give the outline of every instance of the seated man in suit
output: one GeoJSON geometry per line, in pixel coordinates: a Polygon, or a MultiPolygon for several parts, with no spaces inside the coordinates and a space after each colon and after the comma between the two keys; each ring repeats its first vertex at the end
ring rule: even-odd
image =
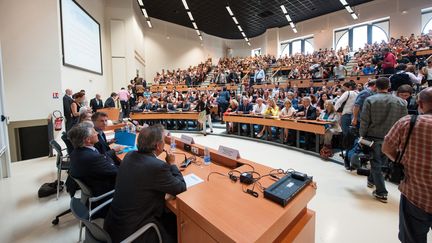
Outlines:
{"type": "Polygon", "coordinates": [[[91,99],[90,102],[90,107],[91,107],[93,112],[95,112],[99,109],[103,108],[103,101],[101,100],[101,96],[98,94],[96,94],[95,98],[91,99]]]}
{"type": "MultiPolygon", "coordinates": [[[[98,142],[98,133],[94,128],[92,123],[88,122],[84,122],[76,125],[68,132],[68,136],[74,148],[74,149],[70,156],[71,166],[70,171],[70,175],[75,178],[80,180],[90,188],[94,196],[99,196],[114,189],[116,177],[118,169],[114,164],[110,157],[103,154],[100,154],[94,146],[94,144],[98,142]]],[[[104,216],[108,210],[105,210],[103,214],[102,210],[98,216],[104,216]]],[[[92,206],[97,206],[97,204],[92,204],[92,206]]]]}
{"type": "Polygon", "coordinates": [[[301,119],[312,120],[316,120],[317,118],[317,112],[316,108],[311,105],[311,98],[309,97],[303,97],[302,102],[302,106],[299,106],[298,112],[295,115],[301,119]]]}
{"type": "Polygon", "coordinates": [[[121,146],[117,146],[112,149],[110,148],[109,144],[113,143],[115,141],[113,140],[108,141],[105,135],[104,130],[107,124],[108,119],[108,115],[106,113],[102,112],[97,112],[92,115],[92,121],[94,125],[95,130],[98,132],[98,141],[94,146],[100,153],[106,155],[112,159],[116,164],[119,164],[120,162],[117,156],[116,157],[116,153],[122,150],[124,148],[121,146]]]}
{"type": "MultiPolygon", "coordinates": [[[[247,97],[243,97],[241,105],[239,105],[236,111],[239,114],[248,114],[252,112],[253,110],[253,105],[252,105],[247,97]]],[[[240,128],[241,130],[246,132],[246,134],[247,136],[250,132],[250,125],[248,124],[240,124],[240,128]]]]}
{"type": "MultiPolygon", "coordinates": [[[[302,100],[302,106],[299,106],[299,109],[296,115],[298,118],[308,120],[316,120],[317,118],[317,109],[313,106],[311,104],[311,98],[309,97],[303,97],[302,100]]],[[[314,144],[315,135],[311,133],[306,133],[305,136],[305,143],[306,149],[312,149],[314,144]]]]}
{"type": "Polygon", "coordinates": [[[117,93],[113,92],[112,92],[109,98],[105,101],[104,108],[115,108],[115,101],[116,101],[118,97],[117,93]]]}
{"type": "MultiPolygon", "coordinates": [[[[114,242],[119,242],[133,233],[148,222],[155,222],[161,231],[163,242],[172,242],[176,235],[175,227],[176,223],[174,213],[167,213],[165,206],[165,194],[176,195],[182,192],[186,191],[186,184],[175,162],[175,157],[172,153],[168,152],[164,161],[157,157],[164,151],[164,128],[159,124],[142,129],[138,137],[138,151],[129,152],[124,158],[117,177],[116,190],[111,206],[110,210],[104,222],[104,227],[110,235],[114,242]],[[173,226],[172,232],[166,233],[173,226]],[[171,218],[174,222],[166,222],[171,218]]],[[[155,238],[155,233],[152,229],[134,242],[156,242],[155,238]]]]}

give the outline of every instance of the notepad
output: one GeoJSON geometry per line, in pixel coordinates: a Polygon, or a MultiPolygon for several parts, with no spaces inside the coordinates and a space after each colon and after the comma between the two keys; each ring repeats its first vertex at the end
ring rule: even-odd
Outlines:
{"type": "Polygon", "coordinates": [[[183,177],[186,183],[187,188],[189,188],[193,186],[203,182],[203,180],[199,177],[196,175],[192,173],[190,174],[189,174],[183,177]]]}

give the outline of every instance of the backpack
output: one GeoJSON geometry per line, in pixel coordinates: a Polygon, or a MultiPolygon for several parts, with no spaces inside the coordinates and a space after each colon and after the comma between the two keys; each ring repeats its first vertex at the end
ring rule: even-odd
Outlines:
{"type": "Polygon", "coordinates": [[[412,86],[412,82],[410,79],[409,75],[403,71],[395,74],[390,77],[391,89],[393,91],[397,91],[398,88],[403,85],[407,84],[411,86],[412,86]]]}
{"type": "MultiPolygon", "coordinates": [[[[55,182],[48,183],[44,183],[39,189],[38,192],[38,197],[40,198],[49,196],[57,193],[57,180],[53,181],[55,182]]],[[[62,191],[63,189],[63,181],[60,181],[59,191],[62,191]]]]}

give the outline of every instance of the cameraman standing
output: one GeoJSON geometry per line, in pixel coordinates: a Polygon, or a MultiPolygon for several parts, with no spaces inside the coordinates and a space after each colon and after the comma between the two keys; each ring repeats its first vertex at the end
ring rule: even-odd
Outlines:
{"type": "Polygon", "coordinates": [[[368,140],[375,141],[371,147],[372,153],[371,168],[371,172],[367,182],[368,187],[373,187],[374,184],[376,188],[372,195],[378,200],[385,203],[387,202],[387,195],[388,193],[385,186],[384,177],[382,173],[382,167],[386,157],[381,151],[381,147],[385,136],[392,126],[397,121],[402,117],[408,114],[406,104],[402,99],[391,95],[388,91],[390,84],[389,78],[383,77],[376,79],[377,94],[370,96],[365,100],[360,118],[360,136],[368,140]]]}
{"type": "MultiPolygon", "coordinates": [[[[432,139],[432,88],[429,87],[419,93],[418,97],[419,109],[422,115],[418,116],[407,145],[405,152],[402,156],[401,162],[404,167],[405,178],[401,183],[399,187],[401,194],[399,213],[399,238],[402,243],[427,243],[427,235],[432,225],[432,145],[430,142],[432,139]]],[[[398,121],[391,129],[385,138],[382,150],[390,159],[395,160],[398,153],[403,150],[410,125],[411,116],[405,116],[398,121]]]]}

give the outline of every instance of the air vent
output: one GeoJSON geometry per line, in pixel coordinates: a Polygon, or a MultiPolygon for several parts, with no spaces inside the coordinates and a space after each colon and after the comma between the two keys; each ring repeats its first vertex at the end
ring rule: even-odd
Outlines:
{"type": "Polygon", "coordinates": [[[270,11],[267,10],[258,14],[259,17],[264,18],[274,15],[274,13],[270,11]]]}

